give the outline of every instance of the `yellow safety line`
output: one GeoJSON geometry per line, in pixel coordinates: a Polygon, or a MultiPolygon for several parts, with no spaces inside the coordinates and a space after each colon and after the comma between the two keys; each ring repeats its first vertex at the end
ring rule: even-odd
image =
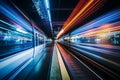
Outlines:
{"type": "Polygon", "coordinates": [[[59,66],[58,58],[57,55],[56,46],[54,46],[52,60],[52,62],[50,74],[50,80],[61,80],[61,74],[59,66]]]}
{"type": "Polygon", "coordinates": [[[57,47],[57,54],[60,67],[61,74],[62,76],[62,80],[70,80],[70,78],[65,66],[61,56],[59,51],[57,47]]]}

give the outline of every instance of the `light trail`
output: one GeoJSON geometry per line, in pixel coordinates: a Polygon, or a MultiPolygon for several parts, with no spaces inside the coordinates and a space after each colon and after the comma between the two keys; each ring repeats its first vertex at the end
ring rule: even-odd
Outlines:
{"type": "Polygon", "coordinates": [[[88,1],[84,0],[85,1],[80,0],[79,4],[78,2],[79,5],[77,5],[69,17],[66,21],[59,33],[58,32],[57,39],[59,38],[65,33],[71,29],[77,24],[81,22],[83,20],[89,16],[94,12],[100,8],[100,6],[101,8],[104,1],[102,0],[96,0],[98,1],[92,0],[86,0],[88,1]],[[63,31],[65,32],[60,32],[63,31]]]}
{"type": "MultiPolygon", "coordinates": [[[[86,31],[97,28],[101,26],[103,26],[109,23],[109,27],[112,22],[113,25],[113,22],[119,19],[120,19],[119,15],[120,17],[120,10],[118,9],[119,10],[115,10],[105,14],[99,17],[84,25],[79,28],[71,33],[71,34],[75,36],[76,35],[80,35],[84,33],[86,32],[84,31],[86,31]]],[[[119,25],[114,25],[117,26],[119,25]]]]}

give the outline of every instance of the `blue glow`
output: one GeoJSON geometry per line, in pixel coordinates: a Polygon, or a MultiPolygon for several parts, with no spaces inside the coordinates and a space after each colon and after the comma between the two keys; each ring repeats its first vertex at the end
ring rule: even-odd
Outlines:
{"type": "Polygon", "coordinates": [[[2,13],[16,23],[17,23],[28,30],[31,31],[31,26],[30,28],[31,25],[19,15],[10,7],[7,5],[3,3],[2,4],[1,6],[0,4],[0,12],[2,13]]]}
{"type": "Polygon", "coordinates": [[[95,28],[96,28],[107,23],[109,23],[117,20],[120,19],[120,10],[119,9],[114,11],[113,11],[106,14],[96,19],[95,19],[92,21],[84,25],[71,33],[73,35],[78,35],[82,34],[82,32],[95,28]]]}
{"type": "MultiPolygon", "coordinates": [[[[6,16],[6,17],[9,21],[0,20],[0,22],[1,22],[7,25],[11,28],[17,30],[18,32],[25,33],[25,34],[29,32],[28,31],[32,32],[32,27],[36,26],[34,25],[33,24],[29,19],[28,17],[27,19],[27,16],[14,4],[13,3],[14,7],[18,10],[18,12],[4,2],[2,2],[2,4],[0,6],[0,13],[1,13],[6,16]],[[19,11],[22,15],[18,14],[19,11]]],[[[41,34],[43,33],[40,33],[40,30],[39,33],[41,34]]],[[[30,33],[29,33],[30,35],[32,34],[30,33]]]]}

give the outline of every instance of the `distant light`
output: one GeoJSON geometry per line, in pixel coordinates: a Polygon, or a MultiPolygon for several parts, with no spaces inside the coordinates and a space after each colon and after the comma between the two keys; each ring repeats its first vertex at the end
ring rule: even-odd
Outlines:
{"type": "Polygon", "coordinates": [[[76,35],[77,36],[72,36],[71,39],[76,39],[80,37],[76,35]]]}
{"type": "Polygon", "coordinates": [[[96,39],[95,40],[96,43],[100,43],[101,41],[102,40],[98,38],[96,39]]]}
{"type": "Polygon", "coordinates": [[[61,30],[60,33],[63,33],[64,31],[65,30],[61,30]]]}
{"type": "Polygon", "coordinates": [[[56,38],[58,39],[60,35],[61,34],[64,32],[63,28],[62,31],[61,29],[59,33],[61,33],[59,34],[58,34],[56,38]]]}
{"type": "Polygon", "coordinates": [[[18,28],[16,30],[22,33],[26,34],[27,32],[22,30],[18,28]]]}

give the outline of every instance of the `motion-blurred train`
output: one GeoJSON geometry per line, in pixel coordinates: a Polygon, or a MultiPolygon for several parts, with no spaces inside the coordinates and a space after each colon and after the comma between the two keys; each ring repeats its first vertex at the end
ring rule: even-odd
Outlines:
{"type": "Polygon", "coordinates": [[[115,32],[108,35],[106,33],[103,37],[103,35],[100,37],[93,36],[87,37],[74,38],[69,41],[73,42],[82,43],[86,43],[99,44],[105,44],[116,45],[120,45],[120,33],[115,32]]]}
{"type": "Polygon", "coordinates": [[[27,31],[24,27],[20,27],[20,28],[16,26],[12,27],[1,22],[0,23],[1,27],[0,25],[0,59],[5,57],[9,55],[12,55],[14,53],[29,49],[40,45],[44,43],[44,37],[42,33],[41,35],[41,32],[36,29],[32,27],[28,26],[31,30],[32,31],[27,31]]]}
{"type": "Polygon", "coordinates": [[[119,10],[115,10],[99,17],[88,23],[84,25],[70,33],[68,33],[70,34],[65,36],[67,37],[64,37],[65,42],[66,41],[80,43],[87,43],[102,44],[106,44],[115,45],[119,46],[120,44],[120,10],[118,9],[119,10]]]}
{"type": "MultiPolygon", "coordinates": [[[[87,36],[83,35],[77,36],[69,36],[64,38],[64,41],[74,42],[72,43],[76,42],[74,43],[85,43],[98,44],[106,44],[120,46],[120,32],[109,32],[111,33],[106,33],[98,35],[97,34],[93,35],[93,34],[88,36],[87,34],[87,36]]],[[[89,32],[89,34],[90,34],[90,33],[89,32]]]]}
{"type": "Polygon", "coordinates": [[[16,75],[26,66],[38,55],[40,55],[41,52],[44,47],[44,41],[45,37],[43,32],[39,29],[36,27],[35,23],[31,20],[20,10],[16,7],[11,7],[7,4],[3,2],[1,3],[0,4],[0,72],[3,72],[1,73],[0,74],[0,80],[3,79],[7,78],[9,76],[11,80],[16,75]]]}

